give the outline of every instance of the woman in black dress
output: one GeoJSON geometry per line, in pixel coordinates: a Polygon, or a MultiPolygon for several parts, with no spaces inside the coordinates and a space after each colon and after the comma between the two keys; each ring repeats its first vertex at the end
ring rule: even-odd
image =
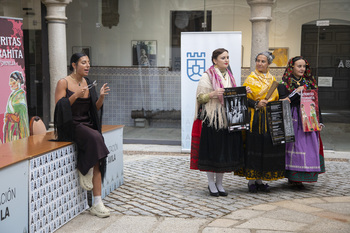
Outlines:
{"type": "Polygon", "coordinates": [[[229,62],[229,55],[226,49],[221,48],[213,51],[212,58],[213,65],[203,74],[198,84],[196,96],[196,113],[201,108],[201,115],[200,117],[203,121],[200,138],[198,157],[198,167],[191,169],[197,169],[207,172],[209,192],[211,196],[228,196],[222,184],[223,176],[224,172],[231,172],[243,165],[243,144],[241,132],[229,132],[225,108],[223,102],[223,98],[224,88],[236,87],[235,79],[228,68],[229,62]]]}
{"type": "Polygon", "coordinates": [[[101,133],[101,121],[97,112],[102,108],[104,99],[110,90],[106,83],[100,88],[100,95],[98,98],[95,90],[95,84],[90,82],[88,78],[84,78],[89,74],[90,64],[88,56],[81,53],[72,54],[70,65],[71,74],[64,78],[58,81],[55,94],[55,100],[56,104],[55,113],[55,130],[59,141],[73,141],[77,144],[78,150],[78,165],[79,181],[82,188],[86,190],[92,190],[94,198],[94,203],[90,209],[90,213],[99,217],[107,217],[110,215],[109,210],[103,204],[101,197],[101,187],[106,168],[106,158],[109,153],[101,133]]]}

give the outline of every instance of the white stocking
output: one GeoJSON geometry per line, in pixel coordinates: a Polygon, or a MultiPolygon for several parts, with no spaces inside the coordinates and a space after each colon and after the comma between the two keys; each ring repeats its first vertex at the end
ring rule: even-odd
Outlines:
{"type": "Polygon", "coordinates": [[[216,185],[217,189],[221,192],[225,192],[225,191],[222,184],[223,178],[224,173],[216,173],[216,185]]]}
{"type": "Polygon", "coordinates": [[[208,184],[210,191],[214,193],[218,192],[218,191],[215,184],[214,177],[214,173],[212,172],[206,172],[207,174],[208,180],[208,184]]]}

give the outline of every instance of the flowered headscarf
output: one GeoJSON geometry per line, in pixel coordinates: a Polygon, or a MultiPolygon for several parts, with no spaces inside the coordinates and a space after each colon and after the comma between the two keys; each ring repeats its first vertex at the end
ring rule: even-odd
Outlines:
{"type": "Polygon", "coordinates": [[[298,88],[298,86],[293,78],[294,77],[293,72],[293,68],[296,61],[301,60],[301,59],[305,61],[306,65],[306,69],[303,76],[302,75],[300,83],[302,83],[305,89],[318,89],[316,80],[312,75],[311,71],[310,66],[306,59],[301,56],[296,56],[298,57],[291,58],[289,61],[283,76],[282,79],[281,83],[284,84],[290,93],[294,91],[294,89],[298,88]]]}

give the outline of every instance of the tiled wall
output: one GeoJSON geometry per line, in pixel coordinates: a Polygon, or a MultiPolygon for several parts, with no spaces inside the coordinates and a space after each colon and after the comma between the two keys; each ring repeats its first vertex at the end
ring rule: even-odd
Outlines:
{"type": "Polygon", "coordinates": [[[90,80],[97,80],[98,84],[97,91],[103,83],[108,83],[111,89],[110,93],[105,99],[103,120],[103,124],[123,125],[130,126],[134,126],[134,121],[131,117],[131,110],[151,110],[155,111],[160,110],[180,110],[181,104],[181,93],[180,72],[169,71],[167,68],[128,68],[106,67],[92,67],[89,76],[90,80]]]}
{"type": "MultiPolygon", "coordinates": [[[[168,68],[140,68],[100,67],[92,67],[89,76],[89,80],[97,80],[98,84],[97,89],[98,92],[103,83],[108,83],[111,89],[110,93],[105,99],[103,120],[103,124],[134,126],[134,121],[131,117],[131,111],[144,109],[153,111],[162,110],[181,110],[181,72],[177,71],[169,71],[168,68]]],[[[160,120],[151,122],[150,123],[152,127],[181,127],[180,121],[160,120]]],[[[270,71],[279,81],[282,76],[284,68],[275,68],[270,71]]],[[[250,73],[249,68],[242,68],[242,83],[250,73]]]]}

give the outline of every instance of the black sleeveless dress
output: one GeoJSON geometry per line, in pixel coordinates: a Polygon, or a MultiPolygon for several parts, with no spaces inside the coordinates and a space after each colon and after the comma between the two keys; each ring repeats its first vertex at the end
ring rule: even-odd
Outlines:
{"type": "MultiPolygon", "coordinates": [[[[106,158],[109,152],[104,142],[104,139],[102,135],[94,126],[89,114],[91,103],[92,105],[90,96],[87,98],[78,98],[71,106],[73,122],[74,141],[78,147],[78,168],[80,172],[84,175],[86,175],[90,168],[97,164],[102,159],[106,158]]],[[[67,89],[66,92],[66,97],[68,98],[75,93],[67,89]]]]}

